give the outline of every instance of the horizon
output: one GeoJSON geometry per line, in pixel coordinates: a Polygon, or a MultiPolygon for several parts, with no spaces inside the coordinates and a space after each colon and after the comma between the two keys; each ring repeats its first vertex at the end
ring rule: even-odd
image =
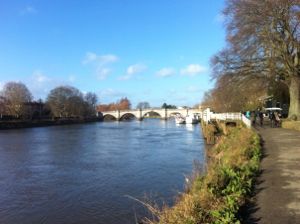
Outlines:
{"type": "Polygon", "coordinates": [[[71,85],[83,92],[95,92],[99,99],[99,103],[104,104],[114,102],[123,97],[127,97],[134,108],[140,102],[149,102],[151,107],[157,107],[165,103],[180,106],[193,106],[201,101],[203,94],[213,86],[210,76],[209,62],[211,57],[225,46],[225,37],[221,12],[224,2],[200,2],[196,0],[185,2],[180,0],[159,2],[160,1],[142,2],[136,0],[118,1],[117,0],[86,3],[67,1],[47,1],[41,2],[36,0],[27,5],[20,1],[13,1],[1,3],[0,12],[0,46],[2,50],[0,54],[0,88],[8,81],[18,81],[24,83],[34,96],[34,100],[45,99],[50,90],[61,85],[71,85]]]}

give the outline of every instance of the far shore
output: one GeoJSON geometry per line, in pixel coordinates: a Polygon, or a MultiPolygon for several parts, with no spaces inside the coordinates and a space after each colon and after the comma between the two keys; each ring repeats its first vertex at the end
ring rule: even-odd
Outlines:
{"type": "Polygon", "coordinates": [[[39,127],[54,126],[63,125],[78,124],[94,122],[98,122],[102,120],[101,119],[97,117],[94,117],[90,118],[76,118],[46,119],[26,120],[6,120],[0,121],[0,130],[15,129],[28,128],[39,127]]]}

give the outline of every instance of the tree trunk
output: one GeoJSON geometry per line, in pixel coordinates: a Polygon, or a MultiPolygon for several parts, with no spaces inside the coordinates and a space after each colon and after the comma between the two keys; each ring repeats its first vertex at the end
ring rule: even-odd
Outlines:
{"type": "Polygon", "coordinates": [[[300,119],[300,76],[295,76],[291,78],[291,82],[289,87],[290,97],[289,115],[290,118],[292,115],[296,115],[299,121],[300,119]]]}

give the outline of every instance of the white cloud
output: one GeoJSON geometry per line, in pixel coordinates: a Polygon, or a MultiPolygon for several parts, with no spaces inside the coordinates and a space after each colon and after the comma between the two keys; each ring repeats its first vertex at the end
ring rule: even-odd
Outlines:
{"type": "Polygon", "coordinates": [[[118,61],[119,59],[116,55],[110,54],[105,55],[99,56],[99,60],[106,64],[107,63],[112,63],[118,61]]]}
{"type": "Polygon", "coordinates": [[[85,57],[82,62],[83,64],[87,64],[93,62],[95,62],[97,59],[97,55],[95,53],[91,52],[87,52],[85,56],[85,57]]]}
{"type": "Polygon", "coordinates": [[[194,76],[207,71],[207,68],[198,64],[191,64],[186,67],[182,69],[181,70],[181,74],[183,75],[194,76]]]}
{"type": "Polygon", "coordinates": [[[146,70],[147,68],[145,65],[141,64],[136,64],[129,66],[127,69],[127,74],[132,75],[137,74],[135,73],[140,73],[146,70]]]}
{"type": "Polygon", "coordinates": [[[109,68],[105,68],[99,67],[96,72],[97,78],[98,80],[102,80],[106,79],[109,74],[111,73],[111,69],[109,68]]]}
{"type": "Polygon", "coordinates": [[[32,14],[38,13],[37,12],[37,11],[33,6],[29,5],[25,7],[21,10],[21,15],[32,14]]]}
{"type": "Polygon", "coordinates": [[[115,55],[111,54],[101,55],[97,55],[96,53],[92,52],[87,52],[84,59],[83,59],[82,63],[85,65],[87,64],[94,63],[99,66],[103,66],[108,64],[113,63],[119,60],[119,58],[115,55]]]}
{"type": "Polygon", "coordinates": [[[173,68],[164,68],[160,69],[160,70],[156,72],[156,75],[160,77],[166,77],[174,75],[176,72],[177,71],[173,68]]]}
{"type": "Polygon", "coordinates": [[[109,74],[110,74],[112,70],[109,66],[113,63],[117,62],[120,59],[115,55],[111,54],[101,55],[97,55],[96,53],[92,52],[87,52],[82,62],[83,65],[89,65],[89,64],[93,66],[95,70],[97,79],[99,80],[103,80],[106,79],[109,74]]]}
{"type": "Polygon", "coordinates": [[[121,80],[126,80],[131,79],[134,75],[144,72],[147,68],[147,66],[143,64],[136,64],[132,65],[128,67],[125,75],[119,77],[118,79],[121,80]]]}
{"type": "Polygon", "coordinates": [[[31,91],[33,95],[36,99],[42,98],[46,98],[47,95],[52,88],[54,88],[55,84],[55,80],[52,79],[39,70],[35,70],[32,74],[27,85],[28,87],[31,91]]]}
{"type": "Polygon", "coordinates": [[[74,75],[69,75],[68,80],[68,81],[72,83],[75,82],[76,78],[74,75]]]}
{"type": "Polygon", "coordinates": [[[42,71],[37,70],[35,71],[34,71],[32,76],[33,82],[39,84],[51,81],[52,80],[41,72],[42,71]]]}

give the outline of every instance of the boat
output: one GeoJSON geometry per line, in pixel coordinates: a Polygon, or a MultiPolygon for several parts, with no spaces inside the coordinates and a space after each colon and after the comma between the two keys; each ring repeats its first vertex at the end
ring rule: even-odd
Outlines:
{"type": "Polygon", "coordinates": [[[187,115],[185,119],[186,124],[197,124],[198,122],[198,120],[195,115],[187,115]]]}
{"type": "Polygon", "coordinates": [[[176,124],[185,124],[186,121],[185,118],[179,115],[177,115],[176,117],[175,115],[175,120],[176,124]]]}

